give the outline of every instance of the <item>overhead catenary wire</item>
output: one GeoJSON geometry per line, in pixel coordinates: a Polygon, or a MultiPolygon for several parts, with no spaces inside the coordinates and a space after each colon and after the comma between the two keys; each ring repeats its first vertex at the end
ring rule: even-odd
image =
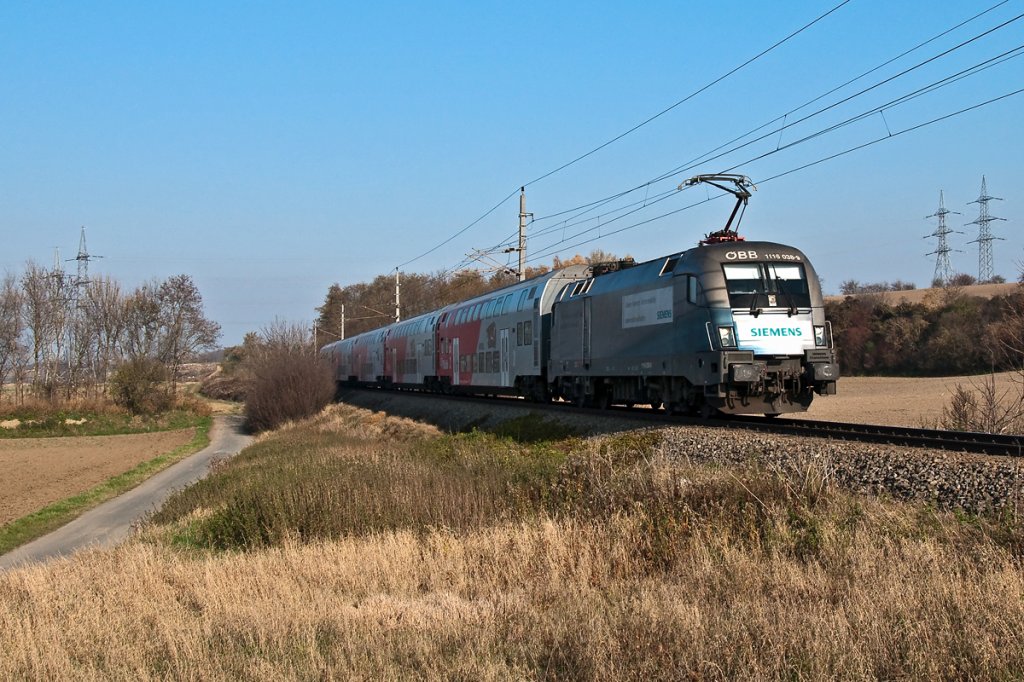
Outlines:
{"type": "MultiPolygon", "coordinates": [[[[912,100],[946,86],[963,78],[970,76],[1014,58],[1024,55],[1024,44],[985,60],[954,74],[947,76],[880,105],[871,108],[799,139],[747,159],[721,171],[730,172],[740,167],[786,151],[794,147],[821,136],[838,130],[848,125],[912,100]]],[[[604,214],[574,223],[559,224],[536,233],[535,238],[563,229],[590,222],[597,218],[603,218],[605,227],[643,209],[670,198],[676,194],[676,188],[655,195],[655,198],[624,205],[604,214]]],[[[552,244],[541,247],[541,251],[548,252],[562,244],[597,230],[596,226],[572,234],[552,244]]]]}
{"type": "Polygon", "coordinates": [[[821,94],[753,129],[645,182],[596,200],[575,207],[536,217],[534,223],[600,205],[645,188],[691,169],[697,164],[711,161],[782,132],[892,81],[954,52],[1023,18],[1023,13],[968,39],[921,62],[856,93],[792,122],[787,121],[789,116],[896,61],[996,9],[1010,0],[1003,1],[951,27],[852,79],[821,94]],[[784,121],[784,125],[756,138],[713,156],[716,152],[761,130],[780,120],[784,121]]]}
{"type": "MultiPolygon", "coordinates": [[[[874,107],[794,141],[774,148],[769,151],[752,157],[721,170],[720,172],[729,172],[747,164],[758,161],[854,123],[934,91],[962,79],[976,74],[1024,54],[1023,44],[950,75],[880,105],[874,107]]],[[[640,209],[631,210],[610,219],[606,217],[626,210],[628,207],[643,204],[641,208],[658,203],[674,193],[674,189],[655,196],[655,200],[639,201],[621,206],[600,215],[576,222],[564,221],[535,233],[534,238],[598,219],[606,219],[606,224],[635,213],[640,209]]],[[[569,236],[569,240],[596,229],[592,228],[569,236]]],[[[696,167],[696,164],[688,167],[680,167],[678,175],[696,167]]],[[[551,244],[543,248],[552,248],[551,244]]]]}
{"type": "Polygon", "coordinates": [[[825,12],[747,60],[660,111],[622,133],[565,163],[523,184],[515,189],[482,215],[438,244],[417,256],[399,264],[397,268],[402,268],[431,254],[463,234],[486,218],[519,192],[521,188],[535,184],[564,170],[587,158],[649,124],[726,79],[768,54],[829,16],[850,2],[852,0],[843,0],[825,12]]]}
{"type": "MultiPolygon", "coordinates": [[[[877,138],[816,160],[758,180],[754,184],[761,185],[874,145],[894,138],[938,123],[1011,97],[1024,93],[1024,87],[958,110],[877,138]]],[[[603,235],[603,238],[639,227],[728,195],[721,194],[618,229],[603,235]]],[[[559,250],[572,249],[597,241],[596,237],[566,246],[559,245],[559,250]]],[[[535,253],[527,262],[545,259],[558,251],[535,253]]]]}

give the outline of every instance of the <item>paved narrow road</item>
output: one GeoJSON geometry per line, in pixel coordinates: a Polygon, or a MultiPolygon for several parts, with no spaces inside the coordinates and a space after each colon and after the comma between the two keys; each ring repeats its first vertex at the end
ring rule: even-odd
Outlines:
{"type": "Polygon", "coordinates": [[[85,513],[73,521],[51,533],[16,549],[0,557],[0,571],[22,564],[40,562],[55,557],[68,555],[84,547],[103,547],[115,545],[125,539],[135,525],[149,513],[158,509],[172,492],[187,486],[202,478],[208,473],[212,461],[234,455],[250,442],[251,437],[241,433],[242,418],[237,416],[217,416],[211,429],[209,446],[164,470],[133,489],[85,513]]]}

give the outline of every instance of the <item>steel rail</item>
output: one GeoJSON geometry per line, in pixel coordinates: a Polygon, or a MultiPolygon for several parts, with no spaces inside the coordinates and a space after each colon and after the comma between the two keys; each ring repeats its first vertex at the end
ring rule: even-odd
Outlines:
{"type": "Polygon", "coordinates": [[[574,406],[568,403],[549,403],[529,402],[517,397],[505,396],[486,397],[473,395],[439,394],[418,391],[371,388],[346,388],[344,393],[357,392],[390,394],[439,400],[479,402],[483,404],[506,403],[535,410],[569,412],[594,416],[609,416],[672,426],[699,426],[713,428],[741,429],[768,433],[854,442],[870,443],[1000,456],[1024,456],[1024,436],[866,424],[820,421],[810,419],[774,418],[745,415],[723,415],[712,419],[667,414],[663,411],[639,408],[614,407],[607,409],[574,406]]]}

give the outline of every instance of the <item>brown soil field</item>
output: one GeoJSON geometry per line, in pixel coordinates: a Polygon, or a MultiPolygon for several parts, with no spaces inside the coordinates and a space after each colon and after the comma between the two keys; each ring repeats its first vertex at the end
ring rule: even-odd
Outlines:
{"type": "MultiPolygon", "coordinates": [[[[955,287],[951,289],[932,288],[854,295],[855,298],[861,296],[879,297],[888,304],[897,305],[902,302],[914,304],[921,303],[941,303],[950,292],[956,291],[964,295],[989,299],[997,296],[1008,295],[1019,289],[1021,285],[1016,283],[1005,283],[1001,284],[989,284],[955,287]]],[[[847,296],[837,295],[825,297],[827,302],[842,302],[847,296]]]]}
{"type": "MultiPolygon", "coordinates": [[[[960,377],[912,378],[872,377],[841,377],[838,383],[838,394],[831,396],[816,396],[810,408],[806,413],[789,414],[785,416],[827,421],[935,428],[957,384],[977,387],[986,379],[983,375],[960,377]]],[[[997,389],[1001,394],[1007,390],[1012,395],[1019,390],[1016,382],[1021,379],[1020,375],[1010,372],[996,375],[997,389]]]]}
{"type": "Polygon", "coordinates": [[[11,439],[0,440],[0,506],[0,526],[55,502],[85,491],[142,463],[190,442],[196,431],[190,428],[176,431],[110,436],[11,439]]]}

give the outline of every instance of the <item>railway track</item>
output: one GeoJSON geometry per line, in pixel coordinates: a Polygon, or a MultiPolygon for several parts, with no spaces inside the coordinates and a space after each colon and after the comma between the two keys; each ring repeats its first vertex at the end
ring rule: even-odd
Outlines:
{"type": "MultiPolygon", "coordinates": [[[[709,419],[672,415],[650,409],[615,407],[605,410],[594,408],[579,408],[566,403],[530,403],[514,397],[487,397],[431,394],[412,391],[399,391],[400,395],[421,397],[422,399],[479,402],[484,404],[509,403],[540,411],[548,410],[598,416],[613,414],[617,418],[667,425],[690,425],[714,428],[741,429],[775,434],[822,438],[851,442],[872,443],[1000,456],[1024,456],[1024,436],[995,434],[820,421],[806,419],[770,418],[755,416],[725,416],[709,419]]],[[[347,389],[345,393],[356,392],[379,392],[383,389],[347,389]]]]}

